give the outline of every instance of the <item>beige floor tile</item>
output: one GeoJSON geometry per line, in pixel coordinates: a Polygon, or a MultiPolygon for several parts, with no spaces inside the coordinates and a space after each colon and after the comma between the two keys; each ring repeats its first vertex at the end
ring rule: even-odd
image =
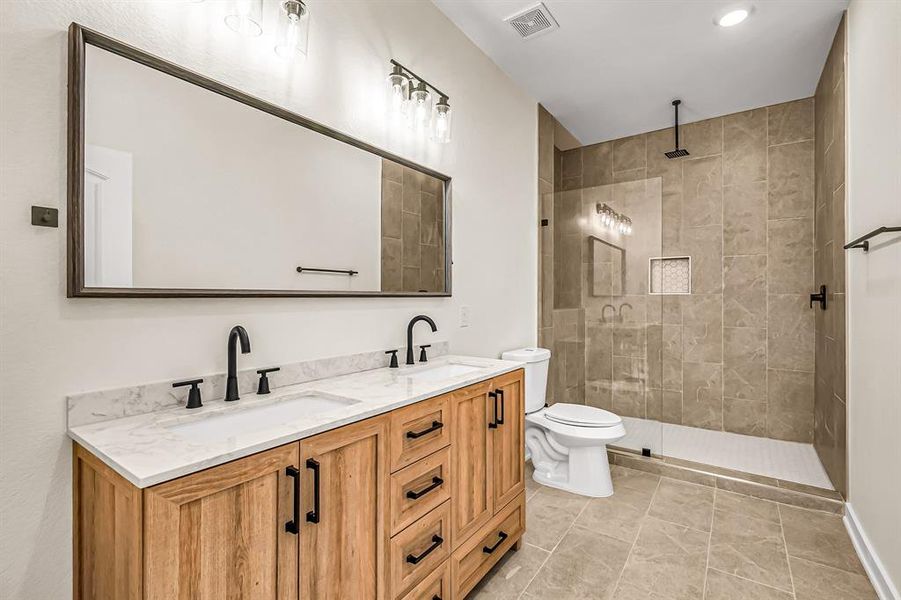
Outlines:
{"type": "Polygon", "coordinates": [[[660,480],[658,475],[624,467],[617,465],[611,465],[611,474],[614,487],[614,494],[619,487],[625,487],[653,492],[655,491],[660,480]]]}
{"type": "Polygon", "coordinates": [[[778,507],[776,503],[768,501],[718,489],[715,496],[715,510],[719,511],[738,514],[743,516],[761,519],[776,523],[780,523],[780,519],[778,507]]]}
{"type": "Polygon", "coordinates": [[[643,520],[651,503],[654,493],[653,489],[646,489],[618,486],[613,495],[607,498],[592,498],[577,519],[575,524],[595,532],[604,534],[629,543],[634,541],[643,520]]]}
{"type": "Polygon", "coordinates": [[[527,500],[527,513],[526,517],[527,527],[524,537],[524,542],[549,551],[555,548],[587,503],[588,498],[542,486],[543,487],[527,500]]]}
{"type": "Polygon", "coordinates": [[[714,500],[714,488],[692,484],[671,479],[662,478],[650,507],[649,515],[669,522],[693,528],[702,531],[710,531],[714,500]]]}
{"type": "Polygon", "coordinates": [[[791,592],[792,586],[786,551],[782,538],[782,531],[779,523],[745,516],[738,513],[717,510],[715,514],[711,539],[708,566],[723,572],[791,592]]]}
{"type": "Polygon", "coordinates": [[[792,557],[790,561],[797,600],[843,600],[847,599],[862,600],[875,600],[877,596],[868,578],[864,575],[853,573],[792,557]]]}
{"type": "Polygon", "coordinates": [[[515,600],[519,597],[550,554],[548,551],[524,543],[520,550],[515,552],[509,552],[492,568],[482,581],[470,594],[467,598],[471,600],[515,600]]]}
{"type": "Polygon", "coordinates": [[[529,460],[525,465],[525,492],[527,499],[544,487],[533,479],[534,468],[529,460]]]}
{"type": "Polygon", "coordinates": [[[712,569],[708,569],[706,588],[704,600],[793,600],[793,595],[789,593],[712,569]]]}
{"type": "Polygon", "coordinates": [[[670,596],[665,595],[642,589],[630,583],[621,583],[618,586],[611,600],[671,600],[670,596]]]}
{"type": "Polygon", "coordinates": [[[780,509],[788,555],[844,570],[863,574],[864,572],[840,516],[788,506],[780,505],[780,509]]]}
{"type": "Polygon", "coordinates": [[[537,598],[560,600],[575,600],[606,599],[612,593],[629,553],[630,544],[577,527],[573,527],[536,575],[527,589],[528,594],[537,598]]]}
{"type": "Polygon", "coordinates": [[[657,594],[675,600],[693,600],[702,598],[709,537],[706,533],[651,517],[646,517],[621,577],[621,586],[634,588],[647,594],[657,594]]]}

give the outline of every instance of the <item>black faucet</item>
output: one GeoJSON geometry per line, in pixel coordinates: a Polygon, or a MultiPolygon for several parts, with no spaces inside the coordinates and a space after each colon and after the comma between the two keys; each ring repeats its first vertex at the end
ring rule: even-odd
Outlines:
{"type": "Polygon", "coordinates": [[[417,315],[409,323],[407,329],[407,341],[406,364],[410,365],[414,364],[413,341],[413,328],[416,323],[420,321],[425,321],[430,325],[432,332],[437,332],[437,327],[433,319],[425,315],[417,315]]]}
{"type": "Polygon", "coordinates": [[[236,375],[236,346],[239,339],[242,354],[250,353],[251,350],[249,337],[244,327],[240,325],[236,325],[231,329],[228,339],[228,370],[225,401],[235,401],[239,399],[237,376],[236,375]]]}

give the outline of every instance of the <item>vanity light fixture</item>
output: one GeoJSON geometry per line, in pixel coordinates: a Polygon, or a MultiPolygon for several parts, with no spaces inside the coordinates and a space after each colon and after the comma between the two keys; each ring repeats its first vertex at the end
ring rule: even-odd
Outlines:
{"type": "Polygon", "coordinates": [[[632,232],[632,222],[630,218],[625,215],[618,213],[606,204],[596,204],[596,210],[600,218],[602,225],[615,232],[625,235],[630,235],[632,232]]]}
{"type": "Polygon", "coordinates": [[[305,56],[307,52],[309,21],[309,12],[303,0],[284,0],[280,5],[277,26],[277,39],[275,49],[276,54],[283,58],[293,58],[299,54],[305,56]]]}
{"type": "Polygon", "coordinates": [[[393,59],[390,62],[392,69],[387,78],[388,103],[391,111],[403,115],[412,129],[422,132],[428,131],[430,139],[438,143],[448,143],[451,138],[451,119],[452,115],[449,96],[393,59]],[[437,95],[438,101],[433,101],[437,95]]]}
{"type": "Polygon", "coordinates": [[[226,25],[232,30],[246,37],[254,37],[262,35],[262,0],[231,0],[231,4],[225,20],[226,25]]]}

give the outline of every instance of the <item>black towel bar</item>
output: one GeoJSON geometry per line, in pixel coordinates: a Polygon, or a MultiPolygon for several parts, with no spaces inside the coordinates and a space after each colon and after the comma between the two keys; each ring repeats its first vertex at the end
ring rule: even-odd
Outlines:
{"type": "Polygon", "coordinates": [[[869,249],[869,239],[882,233],[895,232],[901,231],[901,227],[880,227],[857,239],[843,246],[844,249],[861,248],[867,253],[869,249]]]}
{"type": "Polygon", "coordinates": [[[298,273],[309,272],[327,273],[340,274],[344,274],[349,276],[353,276],[359,273],[358,271],[354,270],[327,269],[317,268],[303,267],[299,266],[295,269],[298,273]]]}

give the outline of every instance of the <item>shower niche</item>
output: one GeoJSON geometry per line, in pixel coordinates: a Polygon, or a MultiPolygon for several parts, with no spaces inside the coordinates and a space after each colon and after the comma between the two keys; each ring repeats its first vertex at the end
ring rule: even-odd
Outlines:
{"type": "Polygon", "coordinates": [[[673,257],[650,257],[648,271],[649,275],[648,286],[649,294],[656,295],[691,295],[691,256],[675,256],[673,257]]]}

